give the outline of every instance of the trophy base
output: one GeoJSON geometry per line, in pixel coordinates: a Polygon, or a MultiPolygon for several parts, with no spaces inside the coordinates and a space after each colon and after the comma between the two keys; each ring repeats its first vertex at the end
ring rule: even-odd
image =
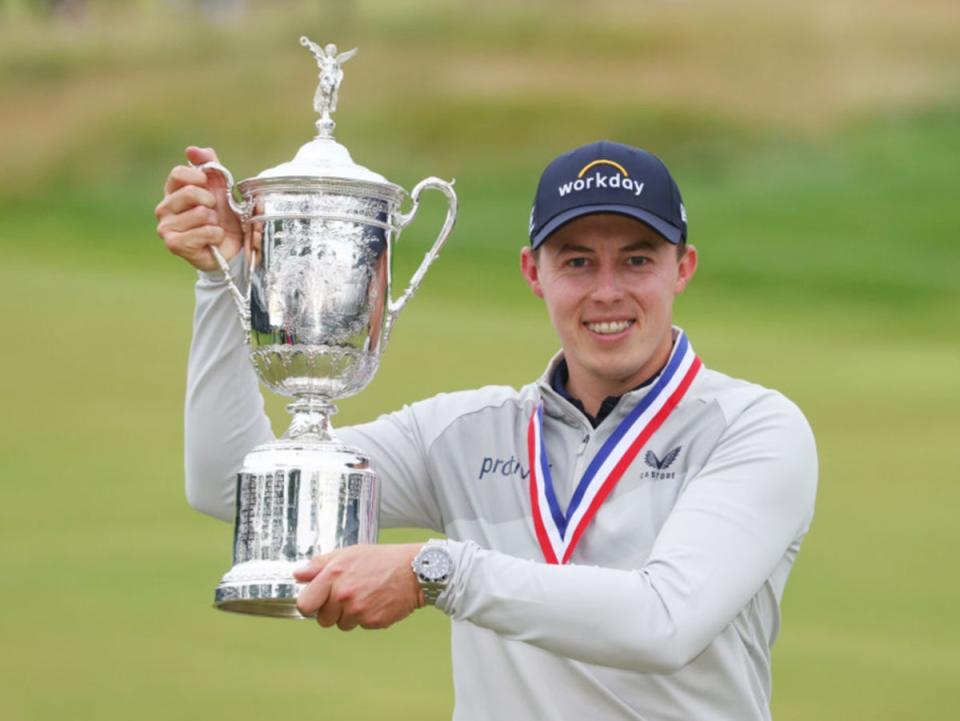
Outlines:
{"type": "Polygon", "coordinates": [[[365,455],[329,436],[325,438],[312,431],[325,420],[318,409],[314,415],[308,408],[296,414],[291,428],[299,435],[266,443],[247,454],[237,478],[237,504],[234,540],[233,566],[222,578],[214,593],[214,606],[221,610],[243,614],[295,619],[303,618],[296,607],[297,594],[305,587],[292,576],[294,569],[314,557],[351,545],[376,543],[379,523],[379,483],[365,455]]]}
{"type": "Polygon", "coordinates": [[[269,617],[306,620],[296,607],[296,599],[299,588],[298,584],[249,584],[242,586],[236,586],[216,589],[214,606],[220,610],[228,612],[269,617]]]}
{"type": "Polygon", "coordinates": [[[214,606],[220,610],[237,613],[284,618],[303,619],[296,606],[297,595],[304,585],[297,582],[291,575],[294,564],[287,562],[253,561],[240,564],[229,571],[215,590],[214,606]]]}

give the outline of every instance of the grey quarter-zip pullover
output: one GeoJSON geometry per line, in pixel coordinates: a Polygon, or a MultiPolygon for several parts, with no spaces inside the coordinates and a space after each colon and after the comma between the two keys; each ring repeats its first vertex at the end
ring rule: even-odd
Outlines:
{"type": "MultiPolygon", "coordinates": [[[[337,430],[340,439],[367,452],[382,483],[382,527],[421,527],[446,535],[457,566],[454,578],[436,605],[452,618],[455,721],[519,718],[555,721],[591,719],[757,721],[770,718],[770,654],[780,623],[779,607],[787,577],[812,519],[817,479],[817,456],[812,432],[798,407],[777,392],[702,368],[679,404],[636,457],[585,530],[567,565],[546,564],[532,524],[527,441],[531,412],[543,402],[543,436],[558,504],[566,508],[587,465],[620,422],[650,392],[651,384],[628,393],[595,429],[549,382],[558,355],[540,379],[520,389],[496,387],[438,395],[361,425],[337,430]]],[[[186,492],[194,508],[231,522],[234,518],[235,478],[245,453],[273,437],[225,282],[219,274],[200,274],[185,409],[186,492]]]]}

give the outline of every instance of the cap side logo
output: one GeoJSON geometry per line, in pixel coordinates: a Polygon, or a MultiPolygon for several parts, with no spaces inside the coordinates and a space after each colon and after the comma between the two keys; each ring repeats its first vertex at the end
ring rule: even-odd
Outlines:
{"type": "Polygon", "coordinates": [[[579,172],[577,177],[582,178],[586,172],[596,165],[603,164],[607,164],[612,166],[618,170],[625,177],[629,177],[629,174],[622,165],[614,161],[607,159],[599,159],[592,161],[583,167],[579,172]]]}

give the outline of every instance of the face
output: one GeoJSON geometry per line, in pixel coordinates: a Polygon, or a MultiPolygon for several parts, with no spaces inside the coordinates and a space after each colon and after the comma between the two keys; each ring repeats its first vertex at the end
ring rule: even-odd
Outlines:
{"type": "Polygon", "coordinates": [[[683,257],[678,259],[676,248],[647,226],[635,219],[615,214],[590,214],[565,224],[547,239],[536,257],[529,247],[523,249],[520,269],[535,295],[544,299],[550,318],[559,336],[570,373],[570,392],[617,396],[648,379],[667,361],[672,345],[672,309],[675,296],[683,291],[696,269],[696,249],[689,245],[683,257]]]}

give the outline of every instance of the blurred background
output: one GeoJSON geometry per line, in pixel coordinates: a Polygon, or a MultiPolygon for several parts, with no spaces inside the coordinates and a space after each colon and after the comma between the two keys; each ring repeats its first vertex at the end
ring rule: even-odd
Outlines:
{"type": "MultiPolygon", "coordinates": [[[[363,394],[342,403],[338,424],[360,421],[437,392],[494,383],[520,385],[539,375],[557,345],[543,309],[519,278],[517,259],[539,170],[560,151],[603,137],[640,145],[662,156],[679,180],[701,261],[698,277],[678,303],[677,316],[708,366],[782,390],[805,410],[817,434],[822,464],[817,516],[786,590],[782,635],[773,650],[775,719],[955,719],[960,698],[960,581],[957,576],[960,367],[960,219],[960,9],[955,0],[813,0],[789,4],[751,0],[658,2],[454,0],[388,1],[0,0],[0,274],[8,350],[2,360],[0,560],[0,717],[4,720],[265,717],[444,719],[452,706],[447,619],[429,609],[388,631],[341,634],[302,624],[221,614],[210,608],[213,588],[230,563],[231,527],[191,511],[182,496],[182,406],[195,273],[163,248],[152,217],[166,175],[188,144],[212,145],[239,179],[289,159],[312,136],[317,66],[298,36],[361,50],[345,67],[336,132],[356,160],[409,189],[426,174],[457,179],[462,214],[447,249],[400,321],[378,377],[363,394]]],[[[409,277],[442,222],[440,197],[427,202],[396,250],[397,285],[409,277]]],[[[287,425],[282,399],[268,399],[277,429],[287,425]]],[[[382,540],[420,538],[418,532],[391,531],[382,540]]]]}

